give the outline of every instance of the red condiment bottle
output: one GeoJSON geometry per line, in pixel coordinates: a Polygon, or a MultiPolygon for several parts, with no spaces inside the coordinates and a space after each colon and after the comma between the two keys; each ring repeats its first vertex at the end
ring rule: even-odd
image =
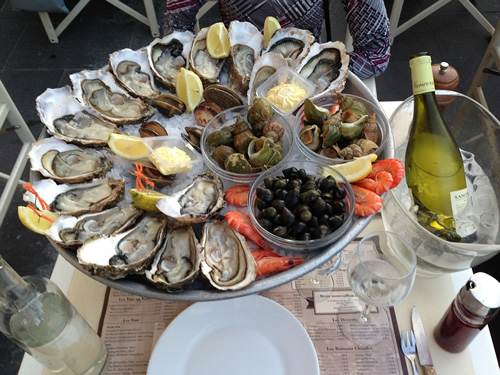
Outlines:
{"type": "Polygon", "coordinates": [[[452,353],[458,353],[464,350],[479,333],[484,326],[489,323],[498,312],[500,305],[500,284],[496,279],[485,273],[479,272],[472,276],[461,289],[445,314],[434,330],[434,337],[437,343],[445,350],[452,353]]]}

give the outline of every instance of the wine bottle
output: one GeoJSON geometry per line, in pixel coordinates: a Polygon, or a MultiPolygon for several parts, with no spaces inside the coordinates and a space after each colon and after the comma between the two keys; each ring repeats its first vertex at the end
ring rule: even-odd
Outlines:
{"type": "Polygon", "coordinates": [[[55,373],[77,375],[96,375],[104,372],[107,358],[107,349],[103,342],[66,298],[59,288],[50,280],[34,276],[21,277],[8,265],[0,254],[0,331],[50,371],[55,373]]]}
{"type": "Polygon", "coordinates": [[[423,223],[433,231],[451,231],[452,235],[445,235],[446,239],[455,241],[460,240],[460,236],[455,233],[455,218],[467,208],[468,196],[463,160],[458,146],[440,112],[436,97],[430,56],[425,52],[412,56],[410,63],[414,101],[414,110],[412,124],[405,157],[405,167],[406,181],[418,209],[417,217],[422,221],[423,216],[429,220],[423,223]]]}

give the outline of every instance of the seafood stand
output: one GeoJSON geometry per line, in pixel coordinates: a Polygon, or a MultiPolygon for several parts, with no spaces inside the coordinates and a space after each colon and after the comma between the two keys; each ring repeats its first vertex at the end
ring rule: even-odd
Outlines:
{"type": "MultiPolygon", "coordinates": [[[[138,136],[144,131],[143,123],[155,122],[167,131],[169,137],[198,142],[205,127],[197,124],[194,113],[184,112],[185,106],[175,95],[175,74],[164,67],[173,61],[176,69],[182,66],[198,74],[204,86],[204,106],[213,101],[223,110],[239,105],[251,104],[256,96],[258,78],[256,72],[263,68],[275,71],[286,64],[298,73],[305,67],[323,62],[335,66],[336,76],[322,76],[322,88],[311,94],[312,98],[335,92],[354,94],[369,101],[383,114],[383,110],[375,97],[359,78],[348,71],[348,56],[341,42],[315,43],[311,35],[303,30],[291,28],[277,31],[264,50],[262,46],[262,35],[250,24],[234,21],[229,28],[229,36],[233,47],[231,57],[217,61],[207,69],[209,58],[206,52],[206,28],[194,35],[189,32],[174,32],[137,51],[125,49],[109,55],[109,67],[94,71],[84,71],[70,75],[73,87],[49,89],[37,99],[37,110],[48,134],[35,145],[31,153],[32,183],[36,194],[27,192],[24,199],[42,209],[38,195],[52,207],[59,205],[61,216],[46,236],[60,254],[78,270],[106,285],[132,294],[160,300],[191,301],[219,300],[259,293],[291,281],[310,272],[340,253],[368,224],[374,216],[361,217],[354,214],[349,226],[341,237],[318,250],[297,252],[281,249],[274,249],[281,255],[304,257],[305,261],[285,271],[255,278],[244,287],[226,290],[212,286],[199,270],[201,259],[193,260],[194,270],[180,285],[156,286],[150,280],[158,261],[152,259],[163,245],[165,238],[177,231],[194,240],[193,248],[199,253],[200,244],[208,239],[200,235],[224,210],[223,192],[236,182],[217,177],[197,155],[188,172],[162,176],[156,186],[172,200],[164,204],[166,210],[175,208],[176,202],[193,184],[202,183],[200,190],[207,188],[217,190],[208,215],[170,221],[163,213],[140,212],[132,203],[129,190],[135,187],[134,164],[115,155],[106,147],[109,133],[122,133],[138,136]],[[115,209],[128,216],[134,228],[140,226],[146,233],[145,237],[135,241],[142,245],[160,238],[146,258],[124,264],[119,255],[108,255],[127,232],[119,234],[108,233],[102,238],[83,241],[62,240],[59,234],[66,231],[73,240],[75,227],[93,224],[77,223],[80,219],[115,209]],[[54,158],[53,151],[59,152],[72,151],[91,161],[97,166],[89,175],[73,177],[60,177],[63,172],[51,171],[42,160],[54,158]],[[104,195],[92,210],[69,208],[57,196],[77,184],[93,185],[90,195],[104,195]],[[302,48],[293,58],[282,58],[277,47],[286,39],[300,40],[302,48]],[[106,134],[98,140],[78,134],[78,124],[98,124],[91,132],[96,136],[106,134]],[[114,260],[101,267],[93,262],[97,253],[114,260]],[[239,65],[241,61],[256,61],[251,66],[239,65]],[[131,105],[127,111],[122,111],[123,105],[131,105]],[[70,127],[77,122],[76,131],[70,127]]],[[[385,145],[378,155],[379,160],[395,156],[391,130],[385,133],[385,145]]],[[[292,141],[288,155],[283,160],[307,159],[292,141]]],[[[291,129],[296,119],[293,112],[284,117],[291,129]]],[[[193,153],[200,152],[187,145],[193,153]]],[[[144,167],[153,167],[145,161],[144,167]]]]}

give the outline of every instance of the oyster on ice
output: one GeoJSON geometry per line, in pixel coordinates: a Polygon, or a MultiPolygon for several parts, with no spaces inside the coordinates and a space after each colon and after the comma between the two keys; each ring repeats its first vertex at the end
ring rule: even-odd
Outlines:
{"type": "Polygon", "coordinates": [[[75,99],[69,86],[64,87],[55,89],[48,89],[36,98],[36,106],[38,114],[41,120],[47,128],[48,133],[61,140],[68,142],[85,146],[106,146],[110,133],[122,133],[115,124],[103,120],[98,113],[91,109],[84,106],[75,99]]]}
{"type": "Polygon", "coordinates": [[[205,173],[198,175],[190,185],[173,195],[162,198],[157,201],[156,205],[159,210],[169,217],[176,221],[171,225],[178,226],[202,222],[206,220],[213,215],[220,209],[225,206],[224,192],[222,183],[218,176],[208,169],[205,173]]]}
{"type": "Polygon", "coordinates": [[[145,216],[132,228],[125,232],[107,237],[91,239],[85,242],[77,251],[78,260],[82,267],[87,270],[96,275],[112,279],[118,279],[131,274],[143,273],[153,259],[156,253],[161,247],[165,238],[167,223],[167,218],[161,214],[157,214],[152,216],[145,216]]]}
{"type": "Polygon", "coordinates": [[[231,49],[230,56],[231,61],[230,76],[230,84],[232,89],[237,91],[245,95],[249,86],[250,77],[255,61],[260,54],[263,47],[263,36],[257,28],[252,24],[248,22],[232,21],[228,31],[231,49]]]}
{"type": "Polygon", "coordinates": [[[259,86],[263,83],[282,66],[287,66],[287,60],[280,54],[269,52],[264,54],[256,60],[251,73],[249,83],[249,88],[247,94],[248,104],[251,105],[256,97],[256,92],[259,86]]]}
{"type": "Polygon", "coordinates": [[[313,96],[318,96],[325,91],[336,92],[341,92],[344,88],[348,74],[349,56],[346,52],[345,45],[339,41],[334,42],[329,42],[320,44],[316,42],[312,45],[308,54],[302,61],[296,69],[299,74],[316,85],[316,90],[313,96]]]}
{"type": "Polygon", "coordinates": [[[201,247],[191,226],[185,226],[168,230],[164,246],[157,252],[150,268],[145,271],[146,278],[150,281],[157,287],[172,292],[180,291],[190,284],[196,277],[200,271],[201,257],[201,247]]]}
{"type": "Polygon", "coordinates": [[[208,222],[204,225],[202,233],[201,245],[203,249],[201,268],[202,273],[210,282],[214,287],[220,290],[237,290],[246,287],[255,280],[257,271],[257,265],[249,248],[244,237],[235,231],[224,221],[215,222],[208,222]]]}
{"type": "Polygon", "coordinates": [[[194,35],[189,31],[175,31],[161,38],[157,38],[150,43],[147,48],[148,58],[149,64],[156,78],[166,86],[171,92],[175,92],[175,78],[181,67],[188,68],[189,60],[189,53],[190,53],[194,35]]]}
{"type": "Polygon", "coordinates": [[[128,92],[118,85],[112,73],[104,70],[97,70],[93,71],[84,71],[69,75],[73,85],[73,91],[77,100],[98,112],[103,118],[116,124],[124,124],[137,123],[150,117],[155,113],[154,109],[140,99],[129,96],[128,92]]]}
{"type": "Polygon", "coordinates": [[[59,183],[77,183],[91,180],[94,178],[101,178],[111,169],[112,165],[104,153],[95,149],[83,148],[68,143],[53,137],[40,140],[34,143],[28,155],[31,163],[31,170],[40,172],[45,177],[50,178],[59,183]]]}
{"type": "Polygon", "coordinates": [[[95,237],[109,236],[113,234],[121,233],[130,227],[144,212],[134,204],[129,203],[122,205],[116,206],[101,212],[83,215],[79,217],[69,216],[60,216],[52,226],[46,231],[46,235],[53,241],[65,247],[81,246],[85,240],[95,237]]]}
{"type": "Polygon", "coordinates": [[[160,93],[155,84],[153,74],[149,64],[146,49],[136,51],[126,48],[110,54],[109,59],[110,68],[112,72],[121,85],[127,89],[130,93],[134,95],[150,101],[157,97],[160,93]]]}
{"type": "MultiPolygon", "coordinates": [[[[63,215],[71,215],[76,216],[94,212],[98,212],[105,208],[113,206],[123,198],[125,184],[124,180],[106,179],[101,179],[95,180],[89,183],[77,184],[64,184],[58,185],[52,180],[46,179],[32,183],[34,189],[38,194],[50,207],[50,211],[63,215]]],[[[30,192],[26,192],[23,197],[24,200],[33,204],[40,210],[44,209],[35,195],[30,192]]]]}
{"type": "Polygon", "coordinates": [[[216,59],[210,56],[207,49],[206,39],[209,27],[201,29],[195,36],[193,42],[190,54],[190,64],[191,68],[200,78],[205,86],[219,82],[219,75],[225,60],[223,59],[216,59]]]}
{"type": "Polygon", "coordinates": [[[278,29],[272,36],[264,53],[274,52],[280,54],[288,60],[288,64],[290,67],[295,69],[296,67],[308,53],[311,46],[314,42],[314,36],[310,31],[296,28],[294,27],[287,27],[289,28],[278,29]]]}

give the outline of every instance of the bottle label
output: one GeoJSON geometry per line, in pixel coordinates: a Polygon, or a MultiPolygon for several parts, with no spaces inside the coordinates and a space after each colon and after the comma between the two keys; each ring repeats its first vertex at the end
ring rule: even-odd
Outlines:
{"type": "Polygon", "coordinates": [[[467,206],[468,202],[468,190],[469,189],[465,188],[460,190],[450,192],[450,198],[453,215],[455,217],[465,210],[467,206]]]}
{"type": "Polygon", "coordinates": [[[432,71],[431,60],[430,56],[420,56],[414,58],[410,60],[410,65],[412,78],[413,94],[416,95],[435,91],[434,80],[432,71]]]}

